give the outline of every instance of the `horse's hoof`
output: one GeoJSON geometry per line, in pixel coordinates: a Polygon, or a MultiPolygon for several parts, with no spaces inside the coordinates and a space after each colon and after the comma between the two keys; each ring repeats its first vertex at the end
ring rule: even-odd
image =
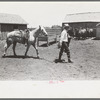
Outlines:
{"type": "Polygon", "coordinates": [[[25,55],[24,58],[27,58],[27,55],[25,55]]]}
{"type": "Polygon", "coordinates": [[[3,54],[2,56],[4,59],[5,55],[5,54],[3,54]]]}
{"type": "Polygon", "coordinates": [[[17,55],[13,55],[16,57],[17,57],[17,55]]]}

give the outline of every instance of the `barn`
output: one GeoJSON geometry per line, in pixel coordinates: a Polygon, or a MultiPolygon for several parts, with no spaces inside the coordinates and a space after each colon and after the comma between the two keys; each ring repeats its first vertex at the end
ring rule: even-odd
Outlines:
{"type": "Polygon", "coordinates": [[[68,14],[66,15],[62,23],[62,26],[67,23],[68,24],[73,28],[81,28],[79,27],[86,28],[91,28],[95,29],[97,24],[100,23],[100,12],[84,12],[86,13],[82,13],[68,14]]]}
{"type": "Polygon", "coordinates": [[[12,14],[0,13],[0,33],[3,32],[8,32],[12,31],[16,29],[20,29],[23,30],[27,28],[27,24],[28,24],[25,20],[18,15],[12,14]]]}

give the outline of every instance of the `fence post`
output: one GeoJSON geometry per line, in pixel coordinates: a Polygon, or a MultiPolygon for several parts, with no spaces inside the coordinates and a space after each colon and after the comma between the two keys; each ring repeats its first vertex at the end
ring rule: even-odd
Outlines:
{"type": "Polygon", "coordinates": [[[48,37],[47,35],[47,46],[49,46],[48,37]]]}
{"type": "Polygon", "coordinates": [[[56,36],[55,42],[57,42],[57,33],[56,36]]]}

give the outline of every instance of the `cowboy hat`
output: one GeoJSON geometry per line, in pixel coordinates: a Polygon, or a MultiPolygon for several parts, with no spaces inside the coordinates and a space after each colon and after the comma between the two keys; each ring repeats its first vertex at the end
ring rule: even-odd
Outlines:
{"type": "Polygon", "coordinates": [[[69,24],[64,24],[65,27],[69,27],[69,24]]]}
{"type": "Polygon", "coordinates": [[[64,24],[63,28],[65,29],[70,27],[69,24],[64,24]]]}

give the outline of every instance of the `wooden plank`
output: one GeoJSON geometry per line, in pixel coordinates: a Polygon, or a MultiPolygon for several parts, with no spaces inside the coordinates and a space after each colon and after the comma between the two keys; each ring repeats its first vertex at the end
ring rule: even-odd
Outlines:
{"type": "Polygon", "coordinates": [[[48,37],[38,37],[38,41],[47,41],[48,39],[48,37]]]}

